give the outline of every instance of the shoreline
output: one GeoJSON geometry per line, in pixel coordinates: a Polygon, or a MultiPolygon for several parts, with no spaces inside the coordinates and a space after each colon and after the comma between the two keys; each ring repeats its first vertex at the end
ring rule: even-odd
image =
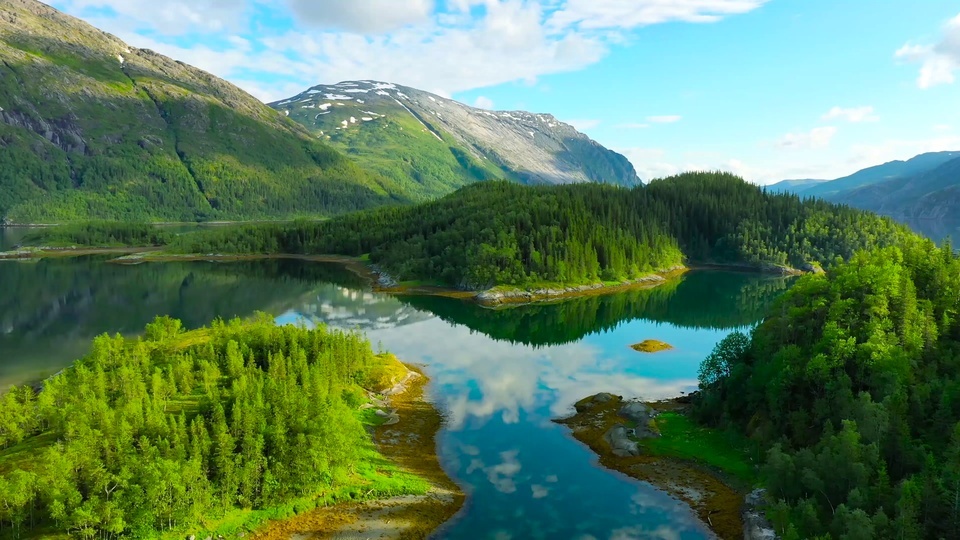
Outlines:
{"type": "Polygon", "coordinates": [[[337,255],[271,254],[180,254],[164,253],[162,247],[104,247],[98,248],[66,247],[62,248],[34,247],[0,253],[0,260],[22,260],[100,255],[117,255],[110,263],[132,265],[147,263],[178,262],[227,262],[284,259],[339,264],[370,283],[374,292],[397,295],[437,296],[475,302],[489,308],[556,302],[574,298],[606,295],[630,290],[654,288],[693,270],[711,270],[749,272],[785,277],[802,275],[810,272],[777,265],[724,264],[710,263],[687,266],[679,265],[655,271],[635,279],[619,282],[595,282],[576,285],[550,284],[529,287],[497,286],[483,291],[465,290],[436,285],[405,285],[398,282],[366,261],[356,257],[337,255]]]}
{"type": "Polygon", "coordinates": [[[650,484],[688,505],[704,525],[723,540],[744,538],[744,499],[753,487],[745,482],[699,461],[680,456],[653,452],[644,442],[661,436],[656,423],[657,416],[662,413],[681,413],[686,407],[681,398],[657,402],[643,403],[624,400],[620,397],[609,394],[599,394],[577,402],[575,415],[553,421],[568,428],[570,436],[589,447],[597,457],[601,466],[650,484]],[[638,415],[623,414],[624,409],[635,405],[638,415]]]}
{"type": "Polygon", "coordinates": [[[268,523],[250,535],[252,540],[273,540],[333,538],[351,540],[368,538],[373,534],[382,539],[424,539],[459,512],[465,502],[465,495],[457,484],[449,478],[441,466],[436,451],[436,437],[443,423],[443,416],[433,404],[425,400],[425,388],[429,380],[418,367],[404,364],[409,371],[407,377],[391,390],[385,393],[385,402],[398,422],[387,422],[373,429],[372,437],[380,453],[405,471],[427,480],[431,486],[426,495],[412,495],[358,502],[345,503],[315,509],[288,519],[268,523]]]}

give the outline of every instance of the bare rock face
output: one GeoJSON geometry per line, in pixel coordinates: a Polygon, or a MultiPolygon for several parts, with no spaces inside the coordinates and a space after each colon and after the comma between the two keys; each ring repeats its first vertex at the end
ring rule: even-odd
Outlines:
{"type": "Polygon", "coordinates": [[[776,540],[778,537],[775,531],[764,515],[763,510],[766,505],[766,490],[761,489],[757,489],[746,496],[743,514],[742,516],[744,525],[744,540],[776,540]]]}
{"type": "MultiPolygon", "coordinates": [[[[350,81],[332,85],[318,85],[296,96],[270,105],[322,137],[343,138],[346,145],[356,145],[363,138],[344,134],[380,130],[381,136],[399,128],[388,121],[401,116],[425,135],[424,144],[431,143],[438,155],[451,152],[468,155],[483,167],[524,183],[535,184],[563,184],[585,182],[598,182],[629,186],[638,185],[640,181],[633,166],[624,156],[603,147],[571,126],[548,114],[537,114],[521,111],[492,111],[476,108],[417,89],[375,81],[350,81]]],[[[374,153],[383,150],[372,144],[363,151],[374,153]]]]}
{"type": "Polygon", "coordinates": [[[638,443],[634,441],[630,438],[631,430],[622,425],[617,425],[606,432],[604,438],[611,447],[612,453],[619,457],[631,457],[640,455],[640,449],[638,443]]]}
{"type": "Polygon", "coordinates": [[[603,392],[584,399],[575,404],[575,409],[579,412],[583,412],[588,411],[594,408],[598,405],[609,403],[616,401],[621,401],[622,397],[603,392]]]}

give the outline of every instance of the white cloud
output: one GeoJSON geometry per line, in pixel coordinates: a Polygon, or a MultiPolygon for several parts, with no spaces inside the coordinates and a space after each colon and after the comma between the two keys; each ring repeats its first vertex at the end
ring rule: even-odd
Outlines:
{"type": "Polygon", "coordinates": [[[550,21],[551,25],[558,28],[574,26],[584,29],[630,29],[643,26],[676,21],[695,23],[705,23],[716,22],[727,16],[746,13],[762,6],[768,0],[569,0],[565,5],[554,13],[550,21]]]}
{"type": "Polygon", "coordinates": [[[192,32],[215,33],[237,29],[247,14],[248,0],[55,0],[47,2],[53,6],[73,14],[95,11],[103,18],[102,10],[109,10],[117,15],[111,19],[111,26],[118,31],[131,31],[147,29],[155,30],[165,35],[180,35],[192,32]]]}
{"type": "Polygon", "coordinates": [[[357,79],[375,79],[401,83],[444,95],[511,82],[535,83],[541,76],[578,70],[602,60],[610,48],[624,42],[624,31],[639,26],[671,21],[705,22],[755,9],[767,0],[472,0],[95,0],[49,0],[54,6],[91,21],[136,46],[145,46],[198,66],[228,80],[243,83],[250,92],[267,101],[288,97],[285,89],[295,85],[302,89],[320,83],[357,79]],[[270,10],[270,19],[258,17],[263,10],[270,10]]]}
{"type": "Polygon", "coordinates": [[[933,126],[933,130],[937,132],[947,132],[952,131],[953,127],[951,125],[945,124],[938,124],[933,126]]]}
{"type": "Polygon", "coordinates": [[[823,148],[829,145],[837,131],[837,128],[828,126],[815,128],[808,132],[796,133],[789,133],[780,138],[775,144],[781,148],[794,149],[808,149],[823,148]]]}
{"type": "Polygon", "coordinates": [[[678,115],[661,115],[659,116],[651,116],[647,118],[647,121],[653,123],[675,123],[681,120],[683,118],[678,115]]]}
{"type": "Polygon", "coordinates": [[[866,106],[847,108],[836,106],[822,116],[823,120],[843,119],[849,122],[855,123],[864,122],[874,122],[879,120],[872,106],[866,106]]]}
{"type": "Polygon", "coordinates": [[[960,15],[957,15],[945,25],[942,36],[937,43],[930,45],[923,45],[907,43],[895,52],[895,57],[908,62],[921,64],[920,73],[917,79],[917,86],[924,89],[943,84],[952,84],[955,80],[954,72],[960,69],[960,15]]]}
{"type": "Polygon", "coordinates": [[[484,96],[480,96],[474,101],[474,106],[481,109],[492,110],[494,109],[494,103],[491,99],[484,96]]]}
{"type": "Polygon", "coordinates": [[[311,0],[289,0],[293,13],[307,24],[326,29],[333,29],[364,33],[380,33],[427,21],[431,18],[435,8],[435,0],[325,0],[321,1],[311,0]]]}

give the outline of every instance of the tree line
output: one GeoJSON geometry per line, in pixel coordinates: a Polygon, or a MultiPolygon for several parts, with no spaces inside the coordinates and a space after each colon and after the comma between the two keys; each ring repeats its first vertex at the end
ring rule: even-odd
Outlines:
{"type": "Polygon", "coordinates": [[[33,529],[64,532],[86,538],[152,538],[171,531],[189,531],[238,509],[262,509],[345,485],[364,459],[370,442],[356,409],[366,398],[361,388],[379,377],[384,365],[362,334],[276,325],[266,316],[249,323],[217,321],[204,330],[185,333],[177,320],[162,317],[147,326],[144,338],[131,342],[118,335],[97,337],[89,354],[61,374],[45,381],[39,394],[29,387],[16,388],[0,397],[0,532],[17,537],[33,529]]]}
{"type": "Polygon", "coordinates": [[[849,262],[835,266],[826,276],[805,276],[771,308],[765,321],[749,335],[736,333],[724,340],[702,366],[696,413],[704,422],[743,431],[767,447],[762,477],[774,504],[768,513],[784,538],[884,539],[960,538],[960,263],[949,243],[938,249],[931,241],[913,238],[895,247],[857,253],[849,262]]]}
{"type": "Polygon", "coordinates": [[[595,184],[555,186],[522,186],[504,182],[484,182],[468,186],[442,199],[417,205],[364,211],[321,222],[245,226],[238,229],[222,229],[181,236],[171,246],[177,251],[199,253],[320,253],[364,256],[399,280],[424,281],[475,290],[496,285],[525,285],[627,280],[688,261],[747,264],[759,267],[770,264],[803,266],[813,262],[829,266],[838,258],[847,259],[859,250],[893,245],[912,233],[891,220],[862,211],[790,195],[774,195],[727,173],[688,173],[631,189],[595,184]]]}

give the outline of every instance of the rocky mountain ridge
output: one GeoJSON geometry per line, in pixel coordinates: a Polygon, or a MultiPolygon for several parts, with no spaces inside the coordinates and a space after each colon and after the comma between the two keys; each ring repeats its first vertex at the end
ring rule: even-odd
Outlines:
{"type": "Polygon", "coordinates": [[[363,155],[366,151],[382,156],[373,143],[386,147],[399,130],[414,130],[419,138],[417,146],[432,146],[451,157],[468,174],[460,176],[468,180],[502,177],[530,184],[561,184],[585,182],[598,182],[631,186],[641,183],[632,164],[623,156],[603,147],[571,126],[548,114],[537,114],[521,111],[492,111],[476,108],[431,93],[400,85],[375,81],[348,81],[332,85],[317,85],[298,95],[270,105],[335,145],[351,153],[363,155]],[[358,131],[376,132],[382,130],[375,136],[356,135],[358,131]]]}

